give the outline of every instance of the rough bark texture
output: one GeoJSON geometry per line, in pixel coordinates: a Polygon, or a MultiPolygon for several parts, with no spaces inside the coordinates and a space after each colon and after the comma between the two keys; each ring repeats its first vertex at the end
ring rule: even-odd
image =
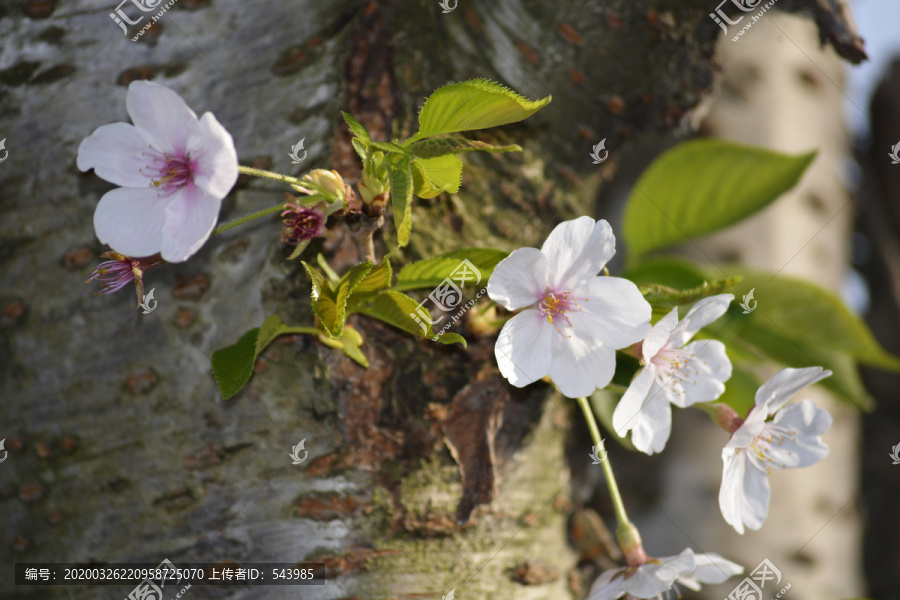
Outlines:
{"type": "MultiPolygon", "coordinates": [[[[558,219],[592,212],[592,198],[600,177],[586,154],[601,137],[613,151],[629,139],[678,127],[710,89],[716,71],[711,59],[718,28],[708,19],[708,0],[577,2],[505,1],[461,6],[444,16],[435,2],[181,0],[136,44],[108,18],[114,2],[33,0],[1,5],[0,131],[10,155],[0,166],[0,308],[0,434],[11,454],[0,468],[0,592],[4,598],[123,597],[122,588],[28,589],[12,586],[12,562],[23,561],[326,561],[332,577],[324,587],[303,588],[303,598],[439,597],[455,587],[460,598],[563,598],[574,556],[567,548],[564,524],[568,476],[561,453],[564,432],[550,414],[570,405],[545,403],[546,388],[510,393],[494,443],[498,492],[493,504],[476,509],[466,529],[455,524],[461,493],[459,468],[443,445],[441,424],[459,391],[492,363],[491,341],[469,326],[470,351],[412,340],[388,328],[356,318],[372,366],[367,370],[305,336],[281,340],[265,353],[248,388],[228,401],[221,400],[210,372],[209,356],[275,312],[292,324],[311,324],[306,277],[278,243],[275,218],[218,237],[186,264],[156,270],[146,278],[160,304],[149,316],[135,313],[130,292],[97,299],[83,283],[103,250],[93,235],[91,214],[109,184],[74,167],[79,141],[101,124],[125,120],[124,86],[135,78],[150,78],[175,88],[198,113],[212,111],[233,135],[242,162],[290,173],[289,148],[303,137],[309,154],[301,167],[349,166],[338,111],[351,107],[384,138],[409,134],[418,100],[443,83],[479,75],[497,79],[533,98],[554,94],[552,105],[526,124],[493,135],[525,145],[522,156],[468,157],[462,193],[416,203],[413,242],[400,261],[473,244],[511,248],[538,243],[558,219]],[[301,468],[290,464],[287,451],[304,438],[310,458],[301,468]]],[[[224,203],[222,219],[231,219],[280,201],[283,189],[269,182],[242,182],[224,203]]],[[[829,3],[782,0],[786,7],[809,11],[823,23],[822,36],[852,57],[844,20],[825,23],[829,3]]],[[[347,236],[338,230],[320,249],[339,270],[359,260],[347,236]]],[[[294,598],[298,591],[288,587],[252,587],[227,592],[230,598],[294,598]]],[[[191,597],[225,597],[227,591],[197,586],[191,597]]],[[[379,254],[392,245],[389,233],[376,241],[379,254]]]]}

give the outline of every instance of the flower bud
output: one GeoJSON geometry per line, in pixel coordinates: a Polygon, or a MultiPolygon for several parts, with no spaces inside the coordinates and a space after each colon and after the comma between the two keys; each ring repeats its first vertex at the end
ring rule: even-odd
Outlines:
{"type": "Polygon", "coordinates": [[[342,177],[334,170],[316,169],[303,176],[303,180],[318,186],[319,189],[307,189],[300,185],[292,185],[295,189],[307,194],[312,194],[319,193],[326,197],[329,203],[339,201],[343,203],[346,198],[346,186],[342,177]]]}

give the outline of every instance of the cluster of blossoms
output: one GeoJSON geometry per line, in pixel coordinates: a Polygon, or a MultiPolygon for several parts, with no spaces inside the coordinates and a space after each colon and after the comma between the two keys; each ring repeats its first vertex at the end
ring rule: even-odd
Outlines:
{"type": "MultiPolygon", "coordinates": [[[[623,438],[629,430],[634,447],[650,455],[663,450],[671,432],[672,405],[682,408],[719,399],[733,371],[723,343],[709,339],[690,341],[699,331],[725,314],[734,295],[722,294],[699,300],[680,321],[677,307],[651,326],[651,307],[632,281],[600,274],[615,252],[615,238],[607,221],[583,217],[557,225],[541,248],[519,248],[498,264],[488,284],[488,296],[508,310],[522,310],[503,325],[494,350],[501,374],[519,388],[548,376],[565,397],[582,398],[609,385],[616,370],[617,349],[638,357],[641,365],[615,409],[612,420],[613,429],[623,438]]],[[[832,374],[819,367],[782,370],[758,389],[754,406],[743,418],[723,403],[708,405],[721,426],[732,434],[722,453],[724,467],[719,499],[722,516],[739,533],[760,527],[767,516],[770,492],[767,476],[770,470],[809,466],[827,456],[828,448],[819,437],[831,427],[831,416],[810,400],[784,406],[801,387],[814,383],[832,374]]],[[[628,567],[604,572],[591,589],[590,600],[611,600],[621,597],[652,598],[670,589],[676,582],[695,590],[700,582],[720,583],[743,568],[715,554],[696,555],[689,549],[674,557],[651,559],[644,552],[638,540],[630,550],[624,546],[628,567]]]]}
{"type": "MultiPolygon", "coordinates": [[[[490,297],[509,311],[521,310],[502,327],[494,349],[499,369],[512,385],[522,387],[548,376],[565,396],[582,399],[610,384],[615,373],[617,350],[637,357],[641,364],[614,411],[611,425],[620,437],[630,433],[635,448],[649,455],[663,451],[672,430],[672,405],[681,408],[718,401],[733,370],[723,343],[710,339],[692,340],[699,331],[724,315],[734,297],[725,293],[700,300],[679,320],[677,307],[651,325],[652,308],[633,281],[600,274],[615,254],[615,237],[607,221],[581,217],[556,226],[541,248],[517,249],[495,267],[487,288],[490,297]]],[[[135,81],[127,88],[126,107],[133,124],[117,123],[100,127],[80,144],[76,165],[118,186],[102,196],[93,218],[97,237],[112,249],[88,279],[102,284],[102,293],[112,293],[133,282],[140,302],[143,297],[143,273],[169,262],[185,262],[207,242],[217,223],[222,202],[237,181],[239,167],[232,137],[210,112],[198,117],[174,91],[153,82],[135,81]]],[[[832,374],[819,367],[782,370],[758,389],[752,409],[742,417],[725,404],[706,405],[731,436],[722,452],[723,472],[718,504],[725,519],[738,533],[761,527],[768,513],[770,490],[767,476],[771,470],[810,466],[825,457],[829,450],[820,437],[832,424],[831,416],[809,400],[786,406],[797,390],[832,374]]],[[[605,571],[592,587],[590,600],[612,600],[625,596],[650,599],[671,589],[677,583],[696,590],[701,582],[718,584],[743,569],[715,553],[695,554],[690,548],[675,556],[651,558],[643,551],[639,536],[622,511],[619,516],[627,567],[605,571]]],[[[359,211],[359,200],[337,172],[316,169],[291,185],[302,197],[288,195],[282,210],[282,242],[295,247],[289,259],[298,256],[312,239],[325,234],[328,216],[340,210],[359,211]]],[[[388,195],[383,154],[377,152],[358,187],[363,204],[382,210],[388,195]]]]}

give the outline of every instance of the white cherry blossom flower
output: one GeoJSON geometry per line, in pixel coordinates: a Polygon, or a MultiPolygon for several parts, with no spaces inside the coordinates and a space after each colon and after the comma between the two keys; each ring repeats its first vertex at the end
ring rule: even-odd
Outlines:
{"type": "Polygon", "coordinates": [[[588,216],[560,223],[551,232],[541,249],[523,248],[515,251],[497,265],[487,287],[489,296],[508,310],[525,309],[504,325],[495,346],[495,353],[501,373],[515,386],[522,387],[548,375],[567,397],[584,397],[609,384],[615,371],[615,351],[640,341],[650,329],[651,308],[634,283],[626,279],[597,275],[615,253],[615,238],[606,220],[595,221],[588,216]]]}
{"type": "Polygon", "coordinates": [[[159,84],[146,81],[134,81],[129,86],[126,96],[126,108],[134,124],[118,123],[101,126],[81,142],[78,150],[77,167],[84,172],[92,168],[98,176],[121,187],[108,192],[101,198],[94,215],[96,236],[118,253],[131,257],[144,257],[160,253],[163,260],[170,262],[184,262],[207,241],[216,224],[222,200],[234,185],[238,176],[238,163],[232,137],[209,111],[199,119],[175,91],[159,84]]]}
{"type": "Polygon", "coordinates": [[[604,571],[594,583],[588,596],[588,600],[614,600],[626,595],[636,598],[649,598],[660,597],[678,583],[692,590],[699,590],[701,583],[717,584],[723,582],[732,576],[743,572],[743,567],[726,559],[715,553],[696,554],[688,547],[678,555],[653,559],[635,568],[623,568],[604,571]]]}
{"type": "Polygon", "coordinates": [[[832,417],[826,410],[818,408],[810,399],[785,407],[786,403],[800,388],[830,376],[831,372],[820,367],[800,369],[785,368],[760,387],[755,396],[755,405],[746,418],[735,430],[722,452],[723,476],[719,496],[720,509],[726,521],[742,534],[745,527],[757,531],[767,517],[770,494],[768,475],[772,469],[800,468],[812,465],[827,456],[829,449],[819,436],[829,430],[832,424],[832,417]],[[771,415],[776,415],[772,421],[766,421],[771,415]]]}
{"type": "Polygon", "coordinates": [[[624,437],[628,430],[632,430],[632,442],[640,451],[650,454],[663,451],[670,434],[672,414],[670,403],[683,409],[695,403],[716,400],[725,390],[724,382],[731,378],[732,366],[720,341],[707,339],[688,343],[699,330],[723,315],[734,298],[733,294],[721,294],[698,301],[680,322],[675,308],[655,324],[641,346],[642,366],[623,395],[613,415],[613,426],[619,437],[624,437]]]}

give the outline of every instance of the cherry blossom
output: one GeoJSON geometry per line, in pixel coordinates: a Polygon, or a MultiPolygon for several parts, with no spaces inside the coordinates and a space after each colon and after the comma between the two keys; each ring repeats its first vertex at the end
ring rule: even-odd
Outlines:
{"type": "Polygon", "coordinates": [[[613,427],[621,438],[632,429],[632,442],[640,451],[650,454],[662,451],[671,433],[672,405],[684,408],[696,403],[716,400],[725,390],[724,382],[731,378],[732,366],[720,341],[709,339],[690,342],[691,338],[702,328],[722,316],[734,298],[732,294],[721,294],[698,301],[679,322],[676,307],[655,324],[641,346],[642,366],[623,395],[613,415],[613,427]]]}
{"type": "Polygon", "coordinates": [[[701,583],[717,584],[723,582],[732,576],[743,572],[743,567],[726,559],[715,553],[696,554],[688,547],[678,555],[648,560],[640,566],[606,570],[595,581],[588,596],[588,600],[614,600],[626,595],[636,598],[649,598],[660,597],[678,583],[692,590],[699,590],[701,583]]]}
{"type": "Polygon", "coordinates": [[[581,217],[560,224],[553,230],[541,248],[522,248],[513,252],[496,266],[487,287],[489,296],[508,310],[524,309],[504,325],[495,346],[495,354],[501,373],[515,386],[522,387],[548,375],[567,397],[584,397],[609,384],[615,371],[615,351],[640,341],[650,330],[651,308],[634,283],[625,279],[597,275],[615,253],[615,238],[607,221],[581,217]]]}
{"type": "Polygon", "coordinates": [[[129,85],[126,95],[126,108],[134,124],[116,123],[102,126],[82,141],[78,149],[77,166],[82,171],[93,169],[98,176],[121,187],[109,191],[101,198],[94,215],[94,226],[98,238],[118,253],[131,257],[144,257],[159,253],[166,262],[183,262],[199,250],[209,237],[216,225],[222,200],[238,179],[238,163],[232,137],[210,112],[199,118],[176,92],[155,82],[135,81],[129,85]]]}
{"type": "Polygon", "coordinates": [[[783,369],[760,387],[755,396],[755,404],[744,421],[737,419],[734,423],[737,427],[722,452],[723,476],[719,496],[720,509],[726,521],[742,534],[745,526],[752,530],[758,530],[767,517],[770,495],[768,477],[772,469],[784,469],[810,466],[827,456],[829,449],[819,436],[829,430],[832,424],[832,417],[826,410],[819,408],[809,399],[785,407],[786,403],[800,388],[830,376],[831,372],[820,367],[811,367],[800,369],[783,369]],[[767,421],[773,414],[775,419],[767,421]]]}

